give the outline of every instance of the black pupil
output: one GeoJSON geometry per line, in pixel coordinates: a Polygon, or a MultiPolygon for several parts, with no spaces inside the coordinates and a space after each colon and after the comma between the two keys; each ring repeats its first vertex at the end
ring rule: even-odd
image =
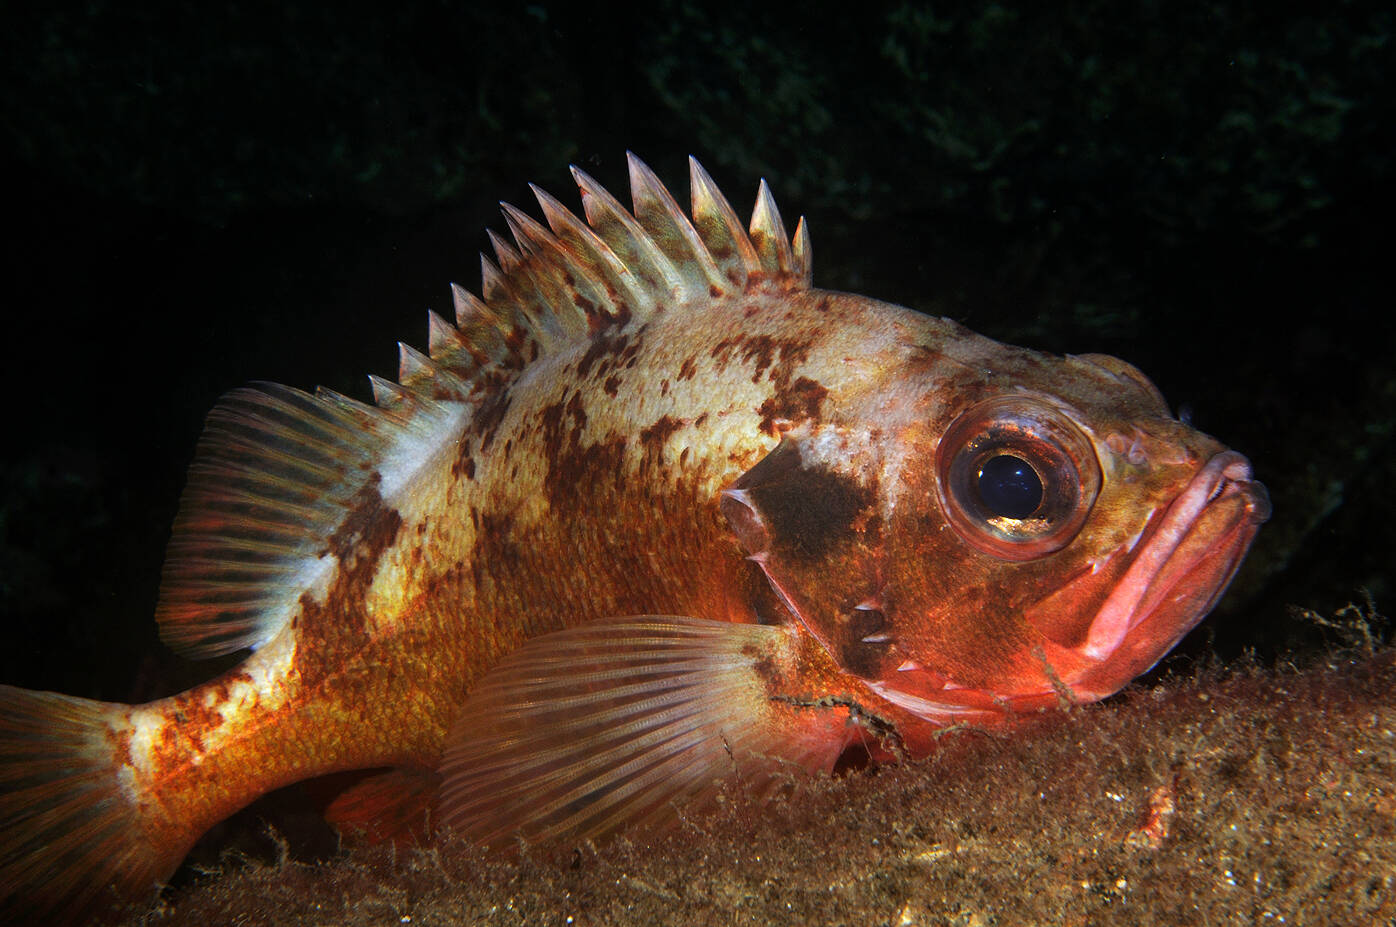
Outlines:
{"type": "Polygon", "coordinates": [[[996,515],[1009,518],[1019,519],[1027,517],[1037,510],[1043,499],[1043,488],[1041,480],[1035,471],[1026,461],[1011,455],[998,455],[987,461],[979,470],[978,481],[979,495],[985,506],[996,515]]]}

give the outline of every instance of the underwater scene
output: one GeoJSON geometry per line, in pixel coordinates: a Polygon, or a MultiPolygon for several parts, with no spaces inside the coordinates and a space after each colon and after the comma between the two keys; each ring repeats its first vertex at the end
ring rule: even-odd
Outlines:
{"type": "Polygon", "coordinates": [[[5,17],[2,147],[14,241],[7,251],[11,439],[0,464],[0,915],[141,924],[671,924],[1382,923],[1396,917],[1396,662],[1390,639],[1396,530],[1396,339],[1387,269],[1396,196],[1396,15],[1374,1],[1255,9],[1236,3],[884,3],[823,9],[667,1],[592,9],[574,4],[189,5],[58,4],[5,17]],[[696,720],[670,742],[667,712],[696,720]]]}

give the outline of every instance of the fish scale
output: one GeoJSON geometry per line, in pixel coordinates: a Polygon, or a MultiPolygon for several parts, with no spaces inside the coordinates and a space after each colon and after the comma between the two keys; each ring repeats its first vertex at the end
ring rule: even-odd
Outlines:
{"type": "Polygon", "coordinates": [[[453,285],[454,324],[430,313],[426,354],[402,345],[398,383],[371,377],[374,404],[267,383],[232,392],[210,414],[173,529],[156,616],[166,643],[194,658],[252,650],[240,665],[206,685],[134,707],[0,686],[0,914],[77,921],[150,896],[204,831],[262,793],[334,771],[392,767],[339,796],[330,819],[380,838],[427,837],[428,821],[489,847],[599,839],[626,827],[661,826],[709,801],[730,775],[758,796],[795,770],[828,772],[852,743],[879,759],[924,754],[947,723],[1005,726],[1071,692],[1082,701],[1108,696],[1160,659],[1216,602],[1269,510],[1245,458],[1173,418],[1146,377],[1114,357],[1058,357],[995,343],[956,324],[867,298],[813,288],[809,230],[801,219],[792,239],[763,180],[747,227],[694,159],[689,213],[635,157],[629,159],[632,210],[575,168],[584,219],[534,187],[544,221],[504,205],[510,239],[491,233],[479,297],[453,285]],[[993,480],[1015,473],[1011,507],[993,480]]]}

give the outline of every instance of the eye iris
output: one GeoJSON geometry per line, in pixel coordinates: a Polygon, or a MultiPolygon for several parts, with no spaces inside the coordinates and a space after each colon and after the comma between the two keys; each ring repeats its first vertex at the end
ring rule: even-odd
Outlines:
{"type": "Polygon", "coordinates": [[[1043,485],[1037,473],[1027,462],[1016,456],[1001,454],[990,459],[983,464],[978,475],[978,488],[980,497],[987,508],[999,516],[1017,519],[1025,518],[1037,510],[1043,501],[1043,485]]]}

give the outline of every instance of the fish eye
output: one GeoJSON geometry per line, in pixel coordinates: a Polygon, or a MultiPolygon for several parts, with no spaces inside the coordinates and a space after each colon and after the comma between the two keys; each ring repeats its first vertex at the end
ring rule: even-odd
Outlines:
{"type": "Polygon", "coordinates": [[[1029,397],[1007,397],[978,403],[959,415],[947,430],[937,449],[938,495],[951,524],[973,547],[1001,559],[1023,561],[1043,556],[1065,547],[1081,530],[1099,491],[1100,473],[1092,444],[1061,409],[1029,397]]]}
{"type": "Polygon", "coordinates": [[[1011,454],[997,454],[982,465],[977,474],[976,485],[979,496],[985,507],[998,516],[1016,519],[1023,519],[1033,514],[1040,506],[1044,497],[1042,480],[1028,462],[1011,454]]]}

